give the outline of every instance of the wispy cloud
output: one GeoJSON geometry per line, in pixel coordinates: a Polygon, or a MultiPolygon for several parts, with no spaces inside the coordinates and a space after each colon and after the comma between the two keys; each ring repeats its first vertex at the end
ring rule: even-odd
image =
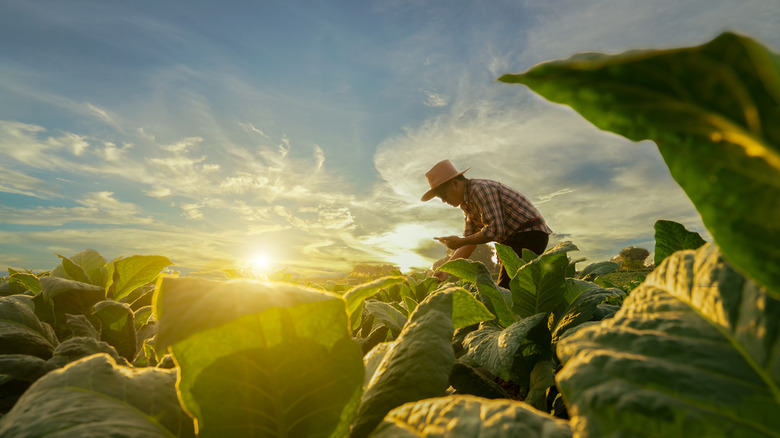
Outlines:
{"type": "Polygon", "coordinates": [[[425,98],[423,102],[426,106],[433,107],[445,107],[448,103],[447,99],[443,96],[439,94],[432,91],[424,90],[423,91],[425,98]]]}
{"type": "Polygon", "coordinates": [[[124,224],[141,225],[153,223],[153,218],[146,216],[139,216],[141,208],[133,204],[116,200],[112,192],[97,192],[90,193],[75,202],[82,206],[76,207],[39,207],[28,209],[24,209],[0,206],[0,223],[23,225],[50,226],[61,226],[74,223],[99,224],[124,224]]]}

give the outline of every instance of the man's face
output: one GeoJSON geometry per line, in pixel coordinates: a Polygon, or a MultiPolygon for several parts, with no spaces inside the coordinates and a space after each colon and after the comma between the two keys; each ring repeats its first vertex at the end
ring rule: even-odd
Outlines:
{"type": "Polygon", "coordinates": [[[462,200],[457,190],[457,186],[456,181],[449,181],[441,186],[435,191],[435,195],[441,199],[445,203],[454,207],[458,207],[462,200]]]}

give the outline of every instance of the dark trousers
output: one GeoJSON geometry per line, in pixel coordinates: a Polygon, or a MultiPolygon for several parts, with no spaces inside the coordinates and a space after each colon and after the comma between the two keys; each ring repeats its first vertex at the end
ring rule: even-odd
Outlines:
{"type": "MultiPolygon", "coordinates": [[[[511,236],[503,242],[499,242],[510,247],[522,258],[522,249],[527,249],[534,252],[538,256],[545,252],[549,239],[549,235],[542,231],[533,230],[531,231],[520,232],[511,236]]],[[[498,279],[499,286],[509,289],[509,284],[511,279],[507,273],[503,264],[498,279]]]]}

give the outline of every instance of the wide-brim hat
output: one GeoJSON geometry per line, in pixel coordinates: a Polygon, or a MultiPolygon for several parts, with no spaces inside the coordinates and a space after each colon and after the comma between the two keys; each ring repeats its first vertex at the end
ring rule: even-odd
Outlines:
{"type": "Polygon", "coordinates": [[[459,173],[449,160],[443,160],[432,167],[425,175],[431,188],[422,196],[421,201],[426,202],[436,196],[435,192],[438,187],[463,174],[471,168],[469,167],[459,173]]]}

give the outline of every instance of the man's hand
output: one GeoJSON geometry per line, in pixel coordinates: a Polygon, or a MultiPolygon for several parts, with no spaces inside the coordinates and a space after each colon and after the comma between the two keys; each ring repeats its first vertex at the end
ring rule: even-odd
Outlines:
{"type": "Polygon", "coordinates": [[[462,242],[463,238],[458,236],[454,236],[438,237],[433,238],[441,243],[442,243],[450,249],[455,250],[463,246],[462,242]]]}

